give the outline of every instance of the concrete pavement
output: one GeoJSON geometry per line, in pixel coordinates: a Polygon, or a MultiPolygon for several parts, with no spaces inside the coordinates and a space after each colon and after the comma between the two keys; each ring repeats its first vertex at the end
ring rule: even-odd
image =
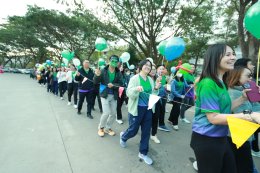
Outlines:
{"type": "MultiPolygon", "coordinates": [[[[21,74],[6,74],[0,74],[0,168],[0,173],[98,173],[102,172],[115,173],[123,172],[126,173],[166,173],[170,172],[179,173],[194,173],[189,157],[194,157],[193,152],[189,145],[191,132],[191,125],[180,122],[179,125],[180,131],[176,131],[166,132],[158,131],[158,137],[161,141],[161,144],[155,144],[152,140],[150,143],[150,150],[149,155],[154,159],[154,166],[149,166],[139,161],[138,156],[138,146],[140,139],[140,133],[134,138],[127,141],[127,148],[121,148],[119,144],[119,133],[128,127],[127,118],[127,110],[123,104],[123,118],[125,123],[122,125],[115,123],[113,128],[117,133],[115,137],[107,136],[100,138],[97,134],[97,130],[100,114],[96,104],[96,111],[93,112],[94,120],[86,119],[86,105],[83,106],[82,115],[77,115],[76,110],[71,106],[67,106],[66,98],[62,100],[52,94],[46,92],[46,88],[38,85],[35,80],[29,79],[29,76],[21,74]]],[[[190,109],[187,113],[187,119],[192,120],[193,110],[190,109]]],[[[260,171],[260,160],[258,157],[254,162],[260,171]]],[[[167,112],[165,120],[170,115],[167,112]]],[[[172,109],[169,104],[168,110],[172,109]]]]}

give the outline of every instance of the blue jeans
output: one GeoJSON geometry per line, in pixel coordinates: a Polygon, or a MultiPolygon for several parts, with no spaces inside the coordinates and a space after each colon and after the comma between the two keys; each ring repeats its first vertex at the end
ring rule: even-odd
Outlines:
{"type": "Polygon", "coordinates": [[[140,126],[141,126],[141,139],[139,148],[139,152],[144,155],[147,155],[149,148],[149,144],[150,134],[152,122],[152,110],[147,110],[148,107],[146,106],[138,106],[138,116],[134,116],[129,113],[129,127],[124,133],[122,136],[122,140],[126,142],[129,139],[133,137],[137,134],[138,131],[140,126]]]}

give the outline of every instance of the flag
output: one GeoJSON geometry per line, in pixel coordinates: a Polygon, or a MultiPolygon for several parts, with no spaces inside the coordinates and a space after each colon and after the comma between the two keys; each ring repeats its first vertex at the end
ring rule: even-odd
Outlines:
{"type": "Polygon", "coordinates": [[[100,83],[99,93],[102,93],[106,87],[105,85],[101,84],[100,83]]]}
{"type": "Polygon", "coordinates": [[[119,97],[120,99],[124,90],[124,87],[119,87],[119,97]]]}
{"type": "Polygon", "coordinates": [[[161,97],[160,97],[156,95],[150,94],[148,105],[148,110],[151,109],[152,109],[152,108],[157,102],[161,97]]]}
{"type": "Polygon", "coordinates": [[[227,119],[228,124],[231,135],[232,141],[235,144],[237,148],[241,147],[248,139],[260,126],[259,124],[257,124],[244,120],[237,118],[231,117],[233,116],[228,116],[227,119]]]}

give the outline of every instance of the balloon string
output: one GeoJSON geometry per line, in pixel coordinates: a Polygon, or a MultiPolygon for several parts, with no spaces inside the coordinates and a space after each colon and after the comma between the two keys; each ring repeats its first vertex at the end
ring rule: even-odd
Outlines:
{"type": "MultiPolygon", "coordinates": [[[[197,107],[194,105],[190,105],[185,103],[172,100],[171,102],[179,103],[180,105],[184,105],[188,107],[190,107],[194,106],[194,108],[202,110],[205,110],[209,113],[213,113],[216,111],[212,111],[205,109],[203,109],[199,107],[197,107]]],[[[148,93],[144,91],[139,92],[142,93],[149,95],[149,96],[153,94],[148,93]]],[[[114,85],[112,86],[116,87],[120,88],[118,87],[124,87],[122,88],[127,89],[127,87],[120,86],[114,85]]],[[[160,97],[160,98],[165,100],[168,101],[167,98],[160,97]]],[[[186,93],[185,96],[190,90],[190,89],[194,87],[193,85],[186,93]]],[[[88,80],[93,83],[94,83],[94,81],[89,79],[86,80],[88,80]]],[[[85,78],[85,76],[80,73],[81,76],[85,78]]],[[[194,113],[196,112],[193,111],[189,111],[194,113]]],[[[107,87],[109,85],[103,85],[107,87]]]]}
{"type": "Polygon", "coordinates": [[[256,74],[257,72],[256,77],[256,85],[259,86],[259,73],[260,59],[260,45],[259,47],[258,58],[257,66],[257,70],[256,74]]]}

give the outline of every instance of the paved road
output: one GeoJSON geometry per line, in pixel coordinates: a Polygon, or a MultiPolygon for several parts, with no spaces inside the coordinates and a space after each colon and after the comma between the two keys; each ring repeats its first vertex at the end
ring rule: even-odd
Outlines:
{"type": "MultiPolygon", "coordinates": [[[[158,134],[161,144],[156,144],[151,141],[149,153],[154,160],[154,166],[149,166],[138,160],[138,146],[140,138],[140,133],[134,138],[127,142],[128,147],[124,149],[119,146],[119,134],[114,137],[107,136],[100,138],[97,134],[97,128],[100,115],[99,111],[93,111],[94,120],[89,120],[85,115],[79,116],[73,106],[67,106],[66,99],[62,101],[57,97],[51,94],[46,92],[46,88],[39,86],[35,80],[29,79],[29,76],[20,74],[4,74],[0,74],[0,123],[0,173],[98,173],[102,172],[115,173],[166,173],[170,172],[177,173],[194,173],[189,157],[194,157],[193,152],[189,146],[191,131],[191,125],[180,123],[180,131],[163,132],[159,131],[158,134]]],[[[114,123],[114,130],[118,133],[127,128],[127,123],[120,125],[114,123]]],[[[187,112],[187,118],[191,120],[193,109],[187,112]]],[[[124,120],[127,118],[127,112],[125,106],[123,106],[124,120]]],[[[260,160],[258,157],[255,162],[260,171],[260,160]]],[[[86,106],[84,106],[82,112],[86,112],[86,106]]],[[[169,111],[171,105],[167,105],[169,111]]],[[[168,118],[169,112],[166,116],[168,118]]]]}

